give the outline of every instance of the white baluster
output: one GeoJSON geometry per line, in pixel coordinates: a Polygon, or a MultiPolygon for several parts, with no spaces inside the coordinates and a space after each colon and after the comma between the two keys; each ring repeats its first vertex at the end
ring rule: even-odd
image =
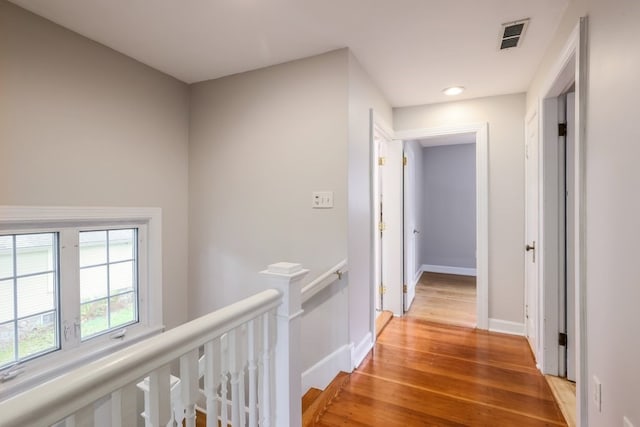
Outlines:
{"type": "Polygon", "coordinates": [[[249,404],[248,408],[249,412],[249,427],[257,427],[257,414],[256,410],[257,404],[257,374],[256,351],[256,343],[255,330],[256,320],[252,320],[247,323],[248,365],[249,387],[249,404]]]}
{"type": "Polygon", "coordinates": [[[228,333],[229,355],[229,364],[231,391],[231,402],[232,406],[231,415],[231,423],[233,427],[238,427],[240,422],[239,387],[238,360],[239,356],[238,352],[237,337],[238,330],[234,329],[228,333]]]}
{"type": "Polygon", "coordinates": [[[149,376],[149,409],[148,417],[151,427],[157,427],[166,426],[171,420],[170,384],[170,370],[168,364],[151,372],[149,376]]]}
{"type": "Polygon", "coordinates": [[[239,404],[240,414],[239,412],[241,426],[246,426],[246,417],[245,394],[245,369],[247,365],[246,324],[241,326],[239,331],[238,344],[239,352],[241,356],[240,358],[239,381],[239,404]]]}
{"type": "Polygon", "coordinates": [[[221,423],[224,427],[228,426],[229,421],[228,412],[228,390],[227,386],[228,380],[228,335],[225,334],[220,337],[221,349],[220,353],[221,357],[220,388],[221,386],[221,423]]]}
{"type": "Polygon", "coordinates": [[[198,383],[198,350],[196,349],[191,351],[180,357],[180,370],[181,392],[182,400],[185,410],[185,415],[186,427],[195,427],[196,415],[195,404],[198,397],[199,388],[198,383]]]}
{"type": "Polygon", "coordinates": [[[263,316],[263,343],[262,366],[262,401],[260,402],[261,416],[261,421],[260,425],[264,427],[270,427],[271,423],[271,413],[272,415],[271,405],[271,333],[270,329],[271,321],[270,317],[272,313],[265,313],[263,316]]]}
{"type": "Polygon", "coordinates": [[[220,343],[218,339],[205,343],[205,364],[204,375],[205,391],[207,410],[207,423],[206,427],[218,427],[218,409],[217,388],[219,384],[220,372],[220,343]]]}
{"type": "Polygon", "coordinates": [[[110,401],[111,407],[111,427],[121,427],[123,418],[122,405],[122,390],[117,390],[112,392],[110,401]]]}

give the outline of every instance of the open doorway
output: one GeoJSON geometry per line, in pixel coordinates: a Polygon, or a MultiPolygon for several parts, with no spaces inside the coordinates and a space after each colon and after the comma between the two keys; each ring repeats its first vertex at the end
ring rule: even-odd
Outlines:
{"type": "Polygon", "coordinates": [[[421,271],[423,265],[417,263],[414,252],[408,246],[412,239],[416,240],[421,230],[405,218],[407,211],[403,185],[406,181],[406,171],[412,169],[408,158],[405,164],[402,148],[403,141],[420,140],[463,134],[471,134],[475,139],[475,227],[475,263],[476,283],[475,314],[476,326],[481,329],[489,329],[488,308],[488,128],[486,123],[464,124],[398,132],[388,136],[387,153],[392,153],[383,160],[379,159],[380,148],[376,142],[376,125],[372,115],[372,214],[372,229],[374,245],[371,304],[378,309],[379,294],[384,293],[381,300],[382,309],[391,309],[396,316],[404,315],[404,308],[411,305],[418,275],[421,271]],[[393,174],[399,184],[393,188],[386,186],[380,178],[380,173],[393,174]],[[400,268],[386,269],[391,274],[385,278],[385,262],[392,262],[395,267],[400,259],[400,268]],[[385,212],[390,215],[390,221],[384,220],[385,212]],[[385,166],[383,172],[378,168],[382,162],[385,166]],[[385,238],[390,247],[385,251],[385,238]],[[397,218],[399,218],[400,233],[398,235],[398,225],[397,218]],[[396,159],[398,152],[400,157],[396,159]]]}
{"type": "Polygon", "coordinates": [[[405,282],[407,286],[404,309],[406,315],[428,321],[470,327],[476,327],[476,308],[477,304],[476,277],[476,136],[475,132],[469,132],[404,141],[405,165],[404,181],[405,261],[405,282]]]}

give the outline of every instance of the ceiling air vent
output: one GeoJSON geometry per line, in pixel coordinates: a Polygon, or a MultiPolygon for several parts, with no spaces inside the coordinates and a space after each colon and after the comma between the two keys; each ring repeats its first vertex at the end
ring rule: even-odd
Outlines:
{"type": "Polygon", "coordinates": [[[500,50],[512,48],[519,46],[526,31],[529,22],[529,18],[503,24],[500,35],[500,50]]]}

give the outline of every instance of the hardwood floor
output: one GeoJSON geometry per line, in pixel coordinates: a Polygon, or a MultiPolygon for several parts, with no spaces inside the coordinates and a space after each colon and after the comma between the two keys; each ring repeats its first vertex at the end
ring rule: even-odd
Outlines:
{"type": "Polygon", "coordinates": [[[566,426],[544,377],[536,369],[527,343],[524,338],[435,323],[413,317],[393,318],[379,337],[375,347],[358,369],[351,374],[350,380],[319,419],[318,426],[566,426]]]}
{"type": "Polygon", "coordinates": [[[476,327],[476,277],[424,272],[416,286],[416,297],[407,315],[408,317],[421,319],[441,323],[472,327],[476,327]]]}

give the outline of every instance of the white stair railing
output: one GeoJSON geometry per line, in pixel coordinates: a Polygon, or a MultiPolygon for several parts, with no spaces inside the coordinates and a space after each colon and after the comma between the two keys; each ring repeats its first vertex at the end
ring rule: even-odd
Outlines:
{"type": "MultiPolygon", "coordinates": [[[[220,413],[224,425],[241,426],[245,418],[244,411],[240,411],[240,405],[244,406],[240,384],[244,383],[239,369],[245,362],[234,362],[244,346],[240,339],[248,336],[250,341],[246,343],[250,357],[250,401],[249,419],[253,426],[290,426],[289,413],[277,410],[276,405],[280,406],[280,396],[273,397],[270,390],[279,388],[272,379],[289,376],[272,372],[272,355],[275,349],[279,358],[283,350],[274,347],[276,331],[273,327],[283,312],[282,302],[288,300],[283,289],[289,290],[280,277],[278,289],[268,289],[253,296],[88,364],[0,403],[1,425],[27,427],[59,425],[74,426],[78,415],[93,410],[95,402],[110,398],[111,408],[110,426],[135,425],[136,420],[124,419],[122,388],[148,376],[148,393],[145,414],[146,424],[155,427],[173,425],[175,419],[170,402],[170,366],[175,362],[179,362],[180,391],[186,427],[195,426],[195,405],[200,393],[198,383],[198,363],[199,351],[206,355],[205,372],[205,391],[208,413],[207,426],[216,426],[220,413]],[[227,393],[216,396],[217,387],[227,383],[226,378],[231,380],[230,400],[237,403],[228,411],[226,403],[227,393]],[[260,327],[265,334],[255,333],[260,327]],[[241,333],[243,328],[252,333],[241,333]],[[265,391],[259,393],[259,386],[265,391]]],[[[285,336],[290,336],[289,331],[278,331],[285,336]]],[[[281,355],[288,360],[290,355],[281,355]]]]}

